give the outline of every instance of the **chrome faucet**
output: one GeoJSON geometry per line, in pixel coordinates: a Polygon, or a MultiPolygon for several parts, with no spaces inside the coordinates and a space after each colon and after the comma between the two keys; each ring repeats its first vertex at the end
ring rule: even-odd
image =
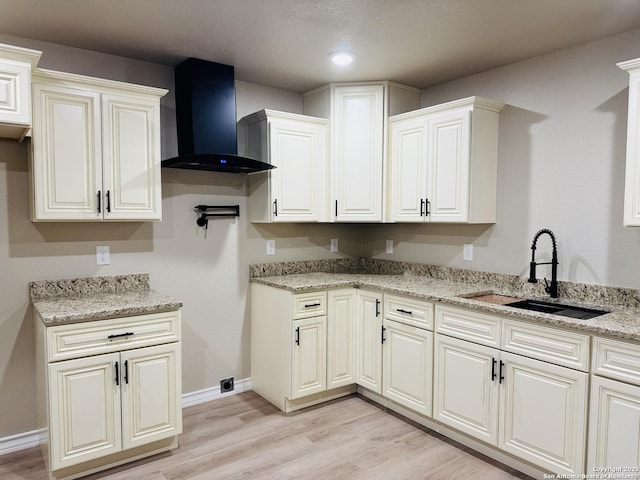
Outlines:
{"type": "Polygon", "coordinates": [[[536,274],[536,266],[539,265],[552,264],[552,275],[551,284],[548,283],[546,278],[544,278],[545,286],[545,292],[549,294],[553,298],[558,298],[557,270],[558,262],[556,240],[552,231],[548,229],[542,229],[535,234],[531,247],[532,255],[530,265],[530,276],[528,280],[529,283],[537,283],[536,274]],[[535,254],[537,241],[540,236],[545,233],[549,235],[551,238],[553,250],[552,251],[552,258],[551,262],[542,262],[536,263],[535,258],[535,254]]]}

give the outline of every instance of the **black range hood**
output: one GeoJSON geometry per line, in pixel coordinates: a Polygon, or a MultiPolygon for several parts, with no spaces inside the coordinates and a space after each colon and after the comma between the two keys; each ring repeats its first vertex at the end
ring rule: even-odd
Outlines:
{"type": "Polygon", "coordinates": [[[236,105],[234,75],[234,67],[193,58],[189,58],[175,68],[175,91],[178,149],[178,156],[161,162],[162,167],[237,173],[249,173],[267,170],[275,167],[265,162],[237,155],[236,105]]]}

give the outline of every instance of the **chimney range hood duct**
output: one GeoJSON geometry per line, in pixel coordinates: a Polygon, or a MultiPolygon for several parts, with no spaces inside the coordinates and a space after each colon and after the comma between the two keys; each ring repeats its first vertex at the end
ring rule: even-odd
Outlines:
{"type": "Polygon", "coordinates": [[[178,156],[161,162],[162,167],[189,169],[236,173],[249,173],[271,169],[272,165],[261,161],[237,155],[236,106],[234,75],[234,67],[193,58],[189,58],[175,68],[175,91],[178,149],[178,156]]]}

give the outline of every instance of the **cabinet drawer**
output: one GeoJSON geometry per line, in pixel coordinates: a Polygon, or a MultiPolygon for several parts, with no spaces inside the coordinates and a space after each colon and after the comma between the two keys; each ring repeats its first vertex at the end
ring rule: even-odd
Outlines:
{"type": "Polygon", "coordinates": [[[433,330],[433,304],[427,302],[409,298],[384,294],[384,318],[426,329],[433,330]]]}
{"type": "Polygon", "coordinates": [[[293,320],[324,315],[326,314],[326,292],[316,292],[293,295],[293,320]]]}
{"type": "Polygon", "coordinates": [[[435,324],[436,332],[467,340],[487,346],[500,348],[500,318],[468,310],[437,305],[435,311],[435,324]]]}
{"type": "Polygon", "coordinates": [[[503,349],[510,352],[519,354],[555,364],[588,372],[589,360],[589,336],[556,328],[536,325],[523,321],[518,321],[503,319],[503,349]]]}
{"type": "Polygon", "coordinates": [[[47,358],[49,362],[118,351],[171,342],[180,340],[180,311],[171,311],[159,313],[55,326],[46,329],[48,351],[47,358]]]}
{"type": "Polygon", "coordinates": [[[599,337],[593,337],[592,369],[592,373],[635,384],[640,386],[640,345],[636,343],[622,341],[599,337]]]}

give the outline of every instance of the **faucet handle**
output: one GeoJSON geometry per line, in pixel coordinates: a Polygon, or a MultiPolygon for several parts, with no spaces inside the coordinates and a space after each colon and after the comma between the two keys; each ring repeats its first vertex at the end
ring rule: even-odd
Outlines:
{"type": "Polygon", "coordinates": [[[547,294],[549,294],[551,290],[551,288],[545,276],[544,279],[545,287],[544,289],[547,294]]]}

